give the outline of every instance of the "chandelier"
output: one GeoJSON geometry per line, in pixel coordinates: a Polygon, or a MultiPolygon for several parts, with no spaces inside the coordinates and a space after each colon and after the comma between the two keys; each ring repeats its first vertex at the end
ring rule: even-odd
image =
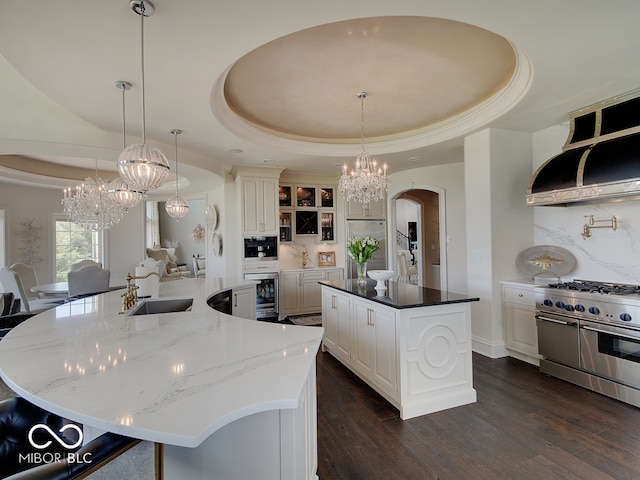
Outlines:
{"type": "MultiPolygon", "coordinates": [[[[114,201],[122,208],[126,211],[129,209],[134,207],[142,200],[143,192],[136,190],[130,188],[122,179],[118,177],[109,184],[108,191],[114,201]]],[[[124,81],[117,81],[114,85],[122,91],[122,123],[123,127],[122,140],[122,148],[125,149],[126,145],[126,126],[125,103],[125,92],[131,89],[131,84],[124,81]]]]}
{"type": "Polygon", "coordinates": [[[144,192],[157,188],[162,185],[169,172],[169,164],[167,159],[161,151],[146,144],[145,123],[145,92],[144,69],[144,17],[153,15],[154,11],[153,4],[147,0],[133,0],[129,3],[133,11],[141,17],[141,76],[142,118],[142,143],[130,145],[121,152],[118,161],[118,170],[121,178],[131,188],[144,192]]]}
{"type": "Polygon", "coordinates": [[[81,225],[86,229],[98,231],[105,230],[118,223],[122,218],[126,211],[117,204],[108,192],[109,186],[108,182],[99,177],[97,171],[97,159],[96,161],[96,171],[95,178],[86,178],[84,182],[76,186],[75,189],[69,188],[64,189],[62,204],[65,212],[71,221],[81,225]]]}
{"type": "Polygon", "coordinates": [[[176,195],[168,200],[165,205],[165,209],[170,216],[178,220],[185,216],[188,212],[189,208],[188,202],[179,196],[178,189],[179,176],[178,175],[178,157],[177,136],[183,132],[178,129],[172,129],[170,132],[174,135],[176,168],[175,173],[176,179],[175,183],[176,195]]]}
{"type": "Polygon", "coordinates": [[[383,168],[377,168],[377,161],[371,157],[365,150],[364,143],[364,100],[367,96],[367,92],[362,91],[355,94],[361,101],[361,133],[362,151],[356,158],[355,168],[349,173],[346,163],[343,167],[343,170],[338,187],[344,198],[348,201],[355,201],[361,203],[364,208],[368,208],[370,202],[384,199],[388,188],[389,180],[387,174],[387,167],[384,163],[383,168]]]}

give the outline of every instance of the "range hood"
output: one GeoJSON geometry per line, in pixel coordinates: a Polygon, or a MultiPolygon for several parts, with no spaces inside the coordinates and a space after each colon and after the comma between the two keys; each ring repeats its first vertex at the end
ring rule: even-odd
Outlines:
{"type": "Polygon", "coordinates": [[[562,153],[550,159],[537,170],[533,175],[528,188],[526,200],[527,205],[566,205],[589,202],[594,203],[636,199],[640,199],[640,89],[630,93],[604,101],[570,114],[570,132],[562,153]]]}

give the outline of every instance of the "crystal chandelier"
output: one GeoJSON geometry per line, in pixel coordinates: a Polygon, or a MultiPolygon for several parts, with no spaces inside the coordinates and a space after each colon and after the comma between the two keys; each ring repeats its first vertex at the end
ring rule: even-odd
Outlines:
{"type": "Polygon", "coordinates": [[[144,69],[144,17],[153,15],[154,11],[153,4],[147,0],[133,0],[129,3],[133,11],[141,17],[141,63],[142,129],[142,143],[130,145],[121,152],[118,161],[118,169],[120,176],[125,183],[132,188],[144,192],[157,188],[163,184],[169,172],[169,164],[167,159],[161,151],[146,144],[145,125],[145,92],[144,69]]]}
{"type": "MultiPolygon", "coordinates": [[[[126,211],[129,209],[134,207],[142,200],[143,192],[132,189],[120,178],[116,178],[109,184],[108,191],[113,200],[126,211]]],[[[122,136],[123,150],[126,146],[126,125],[125,102],[125,92],[131,89],[131,84],[123,81],[117,81],[115,84],[116,87],[122,90],[122,119],[123,131],[122,136]]]]}
{"type": "Polygon", "coordinates": [[[178,157],[177,136],[183,132],[178,129],[172,129],[170,132],[174,135],[176,168],[175,173],[176,179],[175,183],[176,195],[168,200],[165,205],[165,209],[170,216],[178,220],[185,216],[188,212],[189,208],[188,202],[179,196],[178,191],[178,184],[179,180],[178,171],[178,157]]]}
{"type": "Polygon", "coordinates": [[[65,212],[73,223],[81,224],[84,228],[97,231],[105,230],[118,223],[122,218],[126,211],[118,205],[108,193],[109,184],[98,176],[97,169],[97,159],[96,161],[96,171],[95,178],[86,178],[84,183],[77,185],[75,189],[69,188],[64,189],[62,203],[65,212]]]}
{"type": "Polygon", "coordinates": [[[344,165],[343,170],[338,187],[344,198],[348,201],[356,201],[362,204],[363,208],[368,208],[370,202],[384,199],[388,188],[389,180],[387,174],[387,167],[385,163],[382,168],[377,168],[377,162],[365,151],[364,142],[364,100],[367,96],[367,92],[362,91],[357,93],[357,97],[361,100],[361,133],[362,151],[356,158],[355,167],[350,173],[346,164],[344,165]]]}

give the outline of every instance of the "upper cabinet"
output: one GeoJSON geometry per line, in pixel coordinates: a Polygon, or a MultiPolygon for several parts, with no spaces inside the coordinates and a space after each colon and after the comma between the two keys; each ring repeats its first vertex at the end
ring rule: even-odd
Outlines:
{"type": "Polygon", "coordinates": [[[336,190],[335,186],[307,183],[297,183],[285,184],[281,182],[278,188],[279,214],[279,237],[281,242],[289,242],[294,241],[296,236],[315,237],[320,243],[331,243],[336,241],[336,206],[334,197],[336,190]]]}
{"type": "Polygon", "coordinates": [[[279,191],[278,187],[281,168],[237,167],[236,182],[239,187],[242,224],[242,235],[278,235],[280,222],[279,211],[279,191]]]}
{"type": "Polygon", "coordinates": [[[383,200],[369,202],[369,208],[363,208],[361,203],[352,201],[346,202],[346,215],[347,219],[386,219],[386,196],[383,200]]]}

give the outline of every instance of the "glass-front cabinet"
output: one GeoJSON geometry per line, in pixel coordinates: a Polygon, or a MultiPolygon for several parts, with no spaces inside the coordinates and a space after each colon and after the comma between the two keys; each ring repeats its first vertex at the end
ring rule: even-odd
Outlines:
{"type": "Polygon", "coordinates": [[[301,183],[281,184],[279,188],[280,226],[279,242],[293,242],[297,236],[311,237],[315,236],[318,243],[331,243],[336,241],[336,205],[334,196],[336,191],[335,186],[327,186],[301,183]]]}

